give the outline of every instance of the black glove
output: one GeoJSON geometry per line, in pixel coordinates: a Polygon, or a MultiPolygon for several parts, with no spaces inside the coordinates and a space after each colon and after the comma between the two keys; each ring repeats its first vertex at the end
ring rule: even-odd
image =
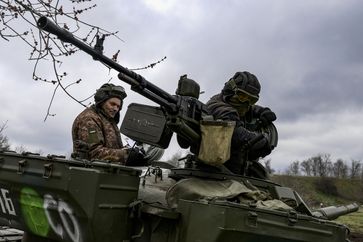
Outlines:
{"type": "Polygon", "coordinates": [[[144,149],[136,147],[128,149],[128,157],[126,163],[126,165],[133,166],[144,166],[146,162],[144,158],[146,154],[144,150],[144,149]]]}
{"type": "Polygon", "coordinates": [[[262,126],[265,126],[271,123],[277,119],[276,115],[271,109],[267,107],[263,107],[256,105],[255,104],[252,108],[254,116],[260,120],[262,124],[262,126]]]}
{"type": "Polygon", "coordinates": [[[267,138],[263,136],[262,138],[252,145],[249,151],[248,155],[248,159],[250,160],[254,160],[260,157],[264,157],[271,153],[271,149],[272,150],[269,142],[267,138]]]}

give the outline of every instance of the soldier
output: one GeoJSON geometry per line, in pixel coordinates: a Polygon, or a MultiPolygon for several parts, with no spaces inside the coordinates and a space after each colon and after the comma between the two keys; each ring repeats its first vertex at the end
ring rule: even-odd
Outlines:
{"type": "MultiPolygon", "coordinates": [[[[112,162],[117,162],[121,164],[129,163],[128,160],[133,156],[132,160],[140,153],[139,150],[130,149],[123,146],[119,129],[117,125],[120,118],[120,111],[122,107],[123,100],[127,95],[123,87],[106,83],[99,88],[94,96],[95,104],[88,108],[78,115],[74,121],[72,128],[73,152],[72,156],[75,157],[93,160],[93,159],[108,160],[112,162]]],[[[142,158],[141,155],[136,158],[142,158]]]]}
{"type": "Polygon", "coordinates": [[[259,98],[260,88],[260,84],[256,76],[248,72],[244,71],[245,72],[237,72],[225,85],[220,94],[213,96],[207,103],[207,107],[210,113],[217,119],[232,121],[236,121],[236,126],[232,135],[231,154],[230,159],[224,164],[228,169],[237,174],[242,174],[246,173],[243,167],[247,160],[251,161],[256,160],[260,157],[264,157],[271,153],[271,146],[267,138],[255,132],[249,131],[245,123],[253,118],[259,118],[263,125],[267,125],[276,120],[276,115],[268,108],[255,105],[259,98]],[[258,136],[259,140],[250,147],[247,152],[241,148],[250,142],[257,139],[258,136]]]}

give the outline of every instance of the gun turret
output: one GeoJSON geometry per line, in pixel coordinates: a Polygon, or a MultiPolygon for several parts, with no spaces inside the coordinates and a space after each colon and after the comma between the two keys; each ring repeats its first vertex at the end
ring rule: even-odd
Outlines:
{"type": "MultiPolygon", "coordinates": [[[[165,120],[161,123],[165,123],[165,127],[157,130],[164,132],[166,128],[178,134],[178,141],[184,149],[189,147],[194,154],[198,152],[200,141],[200,133],[199,122],[207,112],[204,104],[197,99],[199,95],[190,90],[199,90],[199,85],[195,82],[185,76],[180,77],[178,88],[176,95],[171,95],[147,80],[142,76],[124,67],[102,54],[99,48],[93,48],[81,41],[75,38],[72,33],[60,27],[44,16],[37,21],[37,26],[41,29],[57,36],[61,41],[70,43],[92,56],[96,60],[119,72],[119,79],[131,85],[131,89],[136,92],[160,105],[160,108],[150,110],[149,115],[142,115],[145,117],[154,117],[156,112],[165,114],[165,120]]],[[[163,142],[156,142],[151,139],[144,139],[143,142],[165,148],[170,144],[171,135],[159,135],[164,137],[163,142]],[[165,136],[168,139],[165,141],[165,136]]],[[[150,129],[159,125],[144,118],[143,120],[130,120],[134,122],[142,123],[143,126],[147,125],[150,129]]]]}
{"type": "Polygon", "coordinates": [[[355,203],[351,203],[353,204],[338,206],[330,206],[322,208],[319,209],[313,212],[312,211],[312,215],[316,217],[323,218],[330,220],[333,220],[343,215],[349,214],[350,213],[355,212],[359,210],[359,205],[355,203]]]}

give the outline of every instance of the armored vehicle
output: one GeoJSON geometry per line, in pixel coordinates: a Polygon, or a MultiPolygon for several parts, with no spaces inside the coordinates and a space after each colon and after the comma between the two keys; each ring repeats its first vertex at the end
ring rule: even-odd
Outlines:
{"type": "Polygon", "coordinates": [[[69,160],[62,157],[50,156],[45,157],[28,153],[20,154],[12,152],[1,152],[0,157],[1,216],[0,224],[26,232],[24,241],[71,241],[75,242],[106,241],[203,241],[207,242],[226,241],[346,241],[349,231],[346,226],[329,221],[341,215],[357,210],[357,205],[324,208],[312,212],[298,194],[289,188],[278,185],[268,180],[215,172],[194,168],[171,169],[168,177],[158,163],[149,167],[142,175],[139,169],[114,164],[103,161],[69,160]]]}
{"type": "MultiPolygon", "coordinates": [[[[63,41],[73,44],[108,66],[118,71],[120,79],[131,85],[133,90],[159,104],[155,107],[141,104],[130,104],[120,129],[123,133],[134,140],[162,148],[167,148],[174,132],[181,147],[190,149],[190,154],[186,157],[184,168],[173,168],[162,162],[154,162],[143,170],[136,167],[128,167],[100,160],[87,160],[79,158],[68,159],[55,155],[42,156],[32,153],[0,152],[0,224],[5,226],[24,231],[23,241],[31,242],[54,241],[93,242],[124,242],[128,241],[145,242],[214,242],[218,241],[241,242],[261,241],[284,242],[288,241],[321,242],[345,242],[350,231],[346,226],[330,221],[338,216],[358,210],[357,203],[346,206],[322,208],[312,212],[297,192],[270,181],[266,172],[258,162],[245,161],[243,165],[245,172],[242,176],[234,174],[223,166],[227,147],[213,144],[211,136],[218,130],[222,136],[233,128],[233,123],[211,119],[203,104],[199,100],[199,84],[182,75],[175,95],[171,95],[146,80],[141,76],[116,63],[91,47],[74,38],[72,34],[60,28],[45,17],[41,17],[38,22],[38,28],[56,35],[63,41]]],[[[266,136],[273,147],[277,145],[277,132],[274,125],[260,126],[258,120],[252,120],[249,124],[249,128],[266,136]]]]}

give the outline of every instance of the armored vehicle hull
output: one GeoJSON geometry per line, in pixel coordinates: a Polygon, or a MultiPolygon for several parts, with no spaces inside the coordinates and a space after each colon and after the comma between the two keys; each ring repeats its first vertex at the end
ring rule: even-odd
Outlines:
{"type": "Polygon", "coordinates": [[[149,172],[141,176],[140,170],[110,163],[94,161],[69,160],[53,156],[44,157],[34,154],[19,154],[11,152],[0,152],[1,224],[24,231],[26,235],[24,241],[71,241],[75,242],[134,241],[182,242],[197,241],[211,242],[220,241],[298,241],[341,242],[346,241],[349,231],[347,227],[313,215],[296,192],[269,181],[254,178],[183,169],[175,169],[168,175],[174,179],[165,176],[159,167],[150,167],[149,172]],[[181,189],[175,204],[170,203],[170,191],[180,184],[191,179],[198,179],[212,183],[228,181],[248,184],[270,194],[273,199],[286,200],[287,198],[295,202],[295,209],[284,210],[258,206],[255,201],[244,203],[222,196],[209,199],[190,199],[181,189]]]}

